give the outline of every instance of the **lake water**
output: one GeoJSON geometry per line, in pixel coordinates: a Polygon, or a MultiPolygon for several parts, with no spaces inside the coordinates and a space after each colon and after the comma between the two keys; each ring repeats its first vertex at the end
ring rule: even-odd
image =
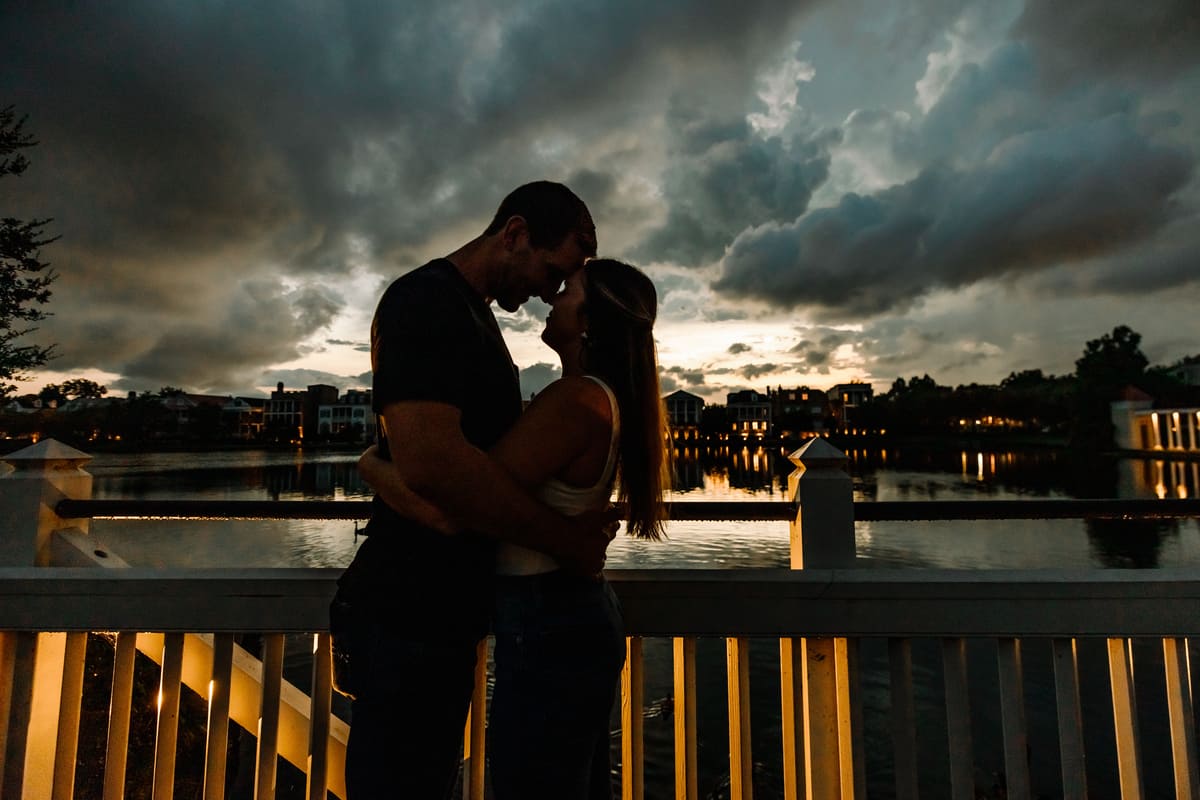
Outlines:
{"type": "MultiPolygon", "coordinates": [[[[856,525],[857,553],[867,567],[1012,568],[1162,567],[1200,565],[1200,523],[1059,520],[1029,521],[861,522],[856,525]]],[[[849,465],[856,500],[995,500],[1027,498],[1196,496],[1200,464],[1128,460],[1075,465],[1059,451],[1010,452],[873,450],[851,450],[849,465]]],[[[94,476],[94,498],[246,500],[367,500],[371,495],[354,470],[355,453],[336,452],[237,451],[203,453],[100,454],[86,467],[94,476]]],[[[96,520],[92,533],[132,564],[140,566],[346,566],[355,552],[355,523],[335,520],[235,521],[96,520]]],[[[783,522],[670,522],[665,542],[643,542],[619,536],[609,550],[609,568],[730,568],[787,567],[789,526],[783,522]]],[[[760,448],[680,453],[673,502],[785,500],[790,463],[781,451],[760,448]]]]}
{"type": "MultiPolygon", "coordinates": [[[[1200,566],[1200,521],[874,522],[856,524],[857,551],[863,568],[1152,568],[1200,566]]],[[[1195,497],[1200,486],[1200,464],[1134,460],[1075,463],[1059,451],[1002,452],[855,449],[848,453],[856,500],[987,500],[1084,497],[1195,497]]],[[[371,495],[354,470],[355,453],[240,451],[213,453],[99,454],[89,465],[96,498],[247,500],[279,499],[366,500],[371,495]]],[[[346,566],[356,547],[353,521],[228,521],[96,520],[91,531],[112,550],[135,566],[346,566]]],[[[783,522],[670,523],[663,543],[617,538],[609,552],[610,568],[726,568],[787,567],[789,526],[783,522]]],[[[785,500],[790,463],[781,450],[737,449],[679,453],[673,501],[785,500]]],[[[723,640],[700,640],[698,651],[700,797],[729,797],[723,640]]],[[[778,641],[754,640],[750,656],[755,797],[781,797],[778,641]]],[[[1091,797],[1118,796],[1107,671],[1102,642],[1080,641],[1081,684],[1091,797]]],[[[1023,651],[1034,796],[1060,795],[1052,669],[1047,642],[1027,641],[1023,651]]],[[[940,654],[936,641],[914,642],[914,679],[918,714],[922,793],[930,798],[949,794],[940,654]]],[[[982,796],[999,797],[1003,771],[994,641],[971,641],[968,646],[977,787],[982,796]]],[[[673,796],[670,641],[646,641],[646,797],[673,796]]],[[[1162,699],[1161,653],[1152,641],[1134,644],[1147,792],[1149,797],[1173,795],[1168,742],[1162,699]]],[[[862,682],[870,795],[893,796],[887,710],[890,704],[886,642],[862,642],[862,682]]]]}

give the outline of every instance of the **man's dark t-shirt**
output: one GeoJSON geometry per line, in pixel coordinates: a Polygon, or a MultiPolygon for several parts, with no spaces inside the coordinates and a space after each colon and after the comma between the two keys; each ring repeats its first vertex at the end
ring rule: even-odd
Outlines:
{"type": "MultiPolygon", "coordinates": [[[[459,407],[464,438],[481,449],[489,449],[516,420],[522,406],[516,370],[489,305],[467,282],[451,262],[439,258],[395,280],[385,292],[377,309],[372,329],[373,407],[376,413],[398,401],[435,401],[459,407]]],[[[491,541],[471,531],[448,537],[398,515],[376,495],[366,539],[340,583],[395,625],[398,633],[423,639],[485,635],[492,603],[493,549],[491,541]]],[[[404,447],[404,441],[388,441],[385,446],[394,451],[404,447]]]]}

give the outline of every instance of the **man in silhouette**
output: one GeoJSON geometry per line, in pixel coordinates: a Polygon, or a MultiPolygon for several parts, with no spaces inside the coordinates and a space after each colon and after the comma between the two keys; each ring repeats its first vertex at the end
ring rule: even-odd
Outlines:
{"type": "Polygon", "coordinates": [[[352,661],[355,699],[347,758],[348,800],[409,797],[424,800],[450,796],[473,682],[477,643],[487,632],[492,603],[493,541],[498,539],[547,552],[568,566],[590,574],[602,569],[612,515],[565,518],[534,500],[485,454],[522,411],[517,373],[490,307],[491,300],[513,312],[533,295],[549,302],[563,281],[596,252],[595,228],[585,204],[564,185],[542,181],[521,186],[505,198],[485,232],[444,258],[435,260],[397,279],[383,294],[372,327],[373,405],[382,422],[381,456],[390,457],[408,487],[439,508],[452,509],[460,534],[448,535],[400,516],[376,495],[367,538],[339,583],[339,598],[354,607],[352,661]]]}

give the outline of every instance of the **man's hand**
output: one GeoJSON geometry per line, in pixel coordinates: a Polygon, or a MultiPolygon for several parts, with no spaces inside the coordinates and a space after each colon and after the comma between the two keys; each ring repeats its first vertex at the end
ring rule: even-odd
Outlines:
{"type": "Polygon", "coordinates": [[[554,554],[559,563],[569,571],[586,576],[599,577],[604,567],[607,546],[614,538],[619,527],[620,516],[619,509],[610,505],[603,509],[587,512],[570,518],[574,529],[572,535],[562,537],[560,551],[554,554]]]}

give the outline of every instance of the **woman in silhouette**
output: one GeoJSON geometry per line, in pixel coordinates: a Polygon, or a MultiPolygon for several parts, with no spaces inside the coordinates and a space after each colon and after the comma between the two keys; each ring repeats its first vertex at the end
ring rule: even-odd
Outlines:
{"type": "MultiPolygon", "coordinates": [[[[545,388],[489,454],[538,499],[567,516],[607,506],[616,487],[618,501],[627,504],[626,532],[638,538],[661,539],[667,469],[666,441],[653,332],[658,299],[650,278],[633,266],[610,259],[593,259],[567,280],[553,302],[541,337],[560,357],[563,376],[545,388]]],[[[542,798],[593,800],[612,797],[609,752],[609,718],[625,653],[624,633],[616,597],[603,577],[570,574],[546,554],[501,543],[496,552],[495,685],[489,722],[489,762],[497,799],[542,798]]],[[[396,510],[451,533],[455,528],[453,509],[436,509],[405,488],[389,462],[379,459],[372,448],[358,462],[364,479],[396,510]]]]}

